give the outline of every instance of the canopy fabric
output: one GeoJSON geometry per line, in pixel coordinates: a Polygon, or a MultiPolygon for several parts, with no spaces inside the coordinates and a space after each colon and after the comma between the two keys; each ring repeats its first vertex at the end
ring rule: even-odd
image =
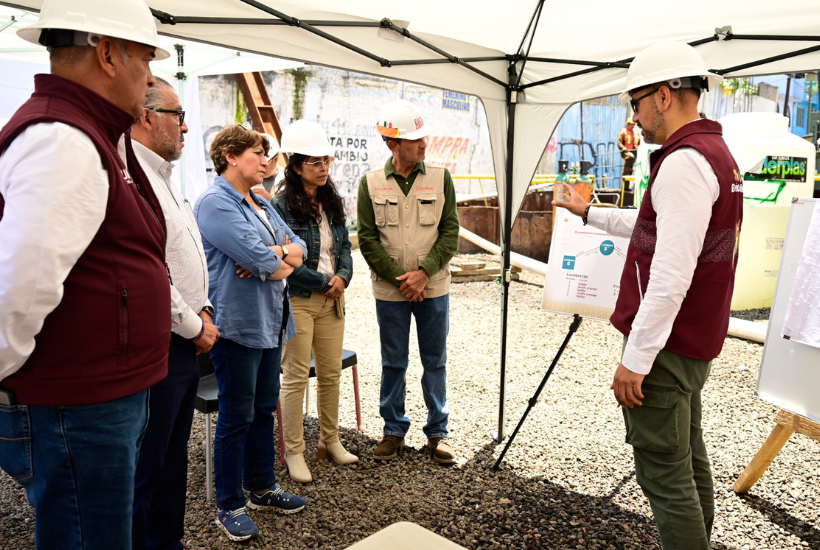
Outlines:
{"type": "MultiPolygon", "coordinates": [[[[690,43],[715,37],[715,29],[730,26],[735,39],[710,41],[697,46],[710,68],[731,77],[759,74],[798,72],[820,68],[820,2],[812,0],[804,6],[789,7],[763,0],[726,1],[692,0],[683,5],[629,9],[608,0],[549,3],[533,22],[542,0],[509,0],[500,2],[454,0],[449,2],[417,1],[349,0],[339,5],[317,0],[147,0],[150,8],[173,16],[178,24],[158,23],[160,33],[237,49],[372,74],[480,96],[487,112],[498,187],[506,188],[508,56],[528,53],[529,61],[516,63],[522,89],[517,95],[512,201],[514,218],[538,161],[563,112],[574,102],[620,92],[624,86],[627,62],[645,47],[660,41],[676,40],[690,43]],[[398,64],[406,61],[445,59],[443,55],[400,33],[372,26],[337,26],[319,22],[340,22],[375,25],[385,17],[447,55],[463,59],[490,57],[494,60],[469,62],[485,76],[457,64],[398,64]],[[391,67],[300,27],[278,24],[271,10],[313,25],[318,30],[391,63],[391,67]],[[748,67],[743,65],[801,50],[809,50],[799,55],[748,67]],[[739,39],[747,35],[777,37],[781,39],[739,39]],[[590,63],[616,63],[600,70],[590,63]],[[547,79],[561,79],[534,85],[547,79]]],[[[3,3],[37,11],[43,0],[19,0],[3,3]]],[[[503,205],[508,198],[502,190],[499,197],[503,205]]]]}
{"type": "MultiPolygon", "coordinates": [[[[176,53],[178,45],[183,48],[183,66],[179,68],[179,58],[177,54],[163,60],[152,62],[151,67],[154,74],[170,82],[180,95],[186,111],[189,131],[186,138],[189,143],[202,143],[202,137],[198,77],[202,76],[259,71],[277,71],[302,67],[303,63],[255,54],[164,36],[160,36],[160,45],[167,50],[176,53]],[[180,73],[184,75],[184,80],[176,78],[180,73]]],[[[29,43],[18,37],[15,31],[38,21],[38,15],[23,10],[0,6],[0,57],[6,77],[0,84],[0,129],[14,112],[33,92],[33,74],[48,71],[49,55],[44,47],[29,43]]],[[[201,147],[193,147],[187,151],[183,161],[176,164],[172,179],[186,198],[193,203],[208,186],[205,154],[201,147]]]]}
{"type": "MultiPolygon", "coordinates": [[[[303,67],[302,63],[230,49],[164,36],[160,36],[160,45],[170,52],[176,53],[176,45],[183,46],[183,74],[188,77],[215,75],[259,71],[278,71],[303,67]]],[[[38,21],[38,15],[21,10],[0,6],[0,59],[43,65],[49,65],[48,53],[45,48],[25,41],[18,37],[15,31],[38,21]]],[[[180,72],[177,54],[166,59],[152,62],[151,66],[153,73],[169,80],[180,72]]]]}
{"type": "MultiPolygon", "coordinates": [[[[605,0],[545,4],[545,0],[467,0],[399,2],[392,0],[347,0],[343,3],[330,3],[325,0],[146,0],[159,20],[158,29],[161,34],[310,63],[362,72],[478,96],[485,105],[502,216],[503,269],[502,287],[500,404],[497,440],[504,438],[505,408],[505,370],[510,230],[542,154],[563,113],[572,103],[622,92],[629,61],[645,47],[663,41],[682,41],[696,46],[711,70],[728,77],[800,72],[820,69],[820,1],[783,5],[765,0],[691,0],[683,4],[658,3],[629,6],[605,0]]],[[[15,0],[15,6],[38,10],[42,0],[15,0]]],[[[374,124],[378,107],[374,106],[374,124]]]]}

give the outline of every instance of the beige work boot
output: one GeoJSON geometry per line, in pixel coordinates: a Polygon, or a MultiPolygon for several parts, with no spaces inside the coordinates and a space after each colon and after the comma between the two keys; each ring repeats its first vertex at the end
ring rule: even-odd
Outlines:
{"type": "Polygon", "coordinates": [[[391,460],[397,456],[397,455],[404,446],[404,437],[389,435],[384,435],[383,439],[374,450],[374,460],[391,460]]]}
{"type": "Polygon", "coordinates": [[[293,454],[287,453],[285,455],[285,462],[290,476],[292,480],[301,483],[309,483],[312,481],[312,477],[304,459],[304,453],[293,454]]]}
{"type": "Polygon", "coordinates": [[[317,452],[317,457],[320,459],[327,459],[332,460],[337,464],[344,465],[358,462],[359,458],[346,450],[342,445],[338,439],[330,443],[326,443],[320,440],[318,443],[317,452]]]}
{"type": "Polygon", "coordinates": [[[445,438],[429,438],[426,448],[428,449],[433,460],[440,464],[451,464],[455,463],[456,455],[449,438],[443,437],[445,438]]]}

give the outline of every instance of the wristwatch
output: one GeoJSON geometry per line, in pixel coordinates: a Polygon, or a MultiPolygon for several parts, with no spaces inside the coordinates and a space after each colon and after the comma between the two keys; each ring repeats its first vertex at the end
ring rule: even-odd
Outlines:
{"type": "Polygon", "coordinates": [[[282,254],[282,259],[288,258],[289,252],[287,248],[286,245],[282,245],[283,255],[282,254]]]}
{"type": "Polygon", "coordinates": [[[215,314],[215,311],[213,307],[209,306],[205,306],[200,310],[206,312],[207,314],[213,318],[215,314]]]}

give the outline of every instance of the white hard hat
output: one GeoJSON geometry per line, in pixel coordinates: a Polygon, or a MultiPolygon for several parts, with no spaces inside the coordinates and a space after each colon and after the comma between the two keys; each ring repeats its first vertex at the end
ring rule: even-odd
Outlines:
{"type": "Polygon", "coordinates": [[[716,86],[723,80],[722,76],[709,72],[708,67],[699,53],[690,45],[677,42],[667,42],[653,45],[645,49],[636,56],[630,65],[627,76],[626,89],[617,97],[620,101],[625,102],[630,100],[630,92],[649,85],[662,82],[669,82],[673,88],[707,88],[716,86]]]}
{"type": "Polygon", "coordinates": [[[280,151],[286,153],[294,153],[316,157],[331,156],[335,151],[328,141],[327,136],[324,130],[318,123],[302,119],[294,122],[283,131],[280,147],[280,151]]]}
{"type": "Polygon", "coordinates": [[[429,132],[424,123],[423,117],[417,107],[412,103],[402,99],[390,102],[382,107],[377,124],[377,130],[383,137],[398,139],[415,140],[428,136],[429,132]]]}
{"type": "Polygon", "coordinates": [[[169,58],[169,52],[159,46],[156,26],[153,15],[144,0],[46,0],[43,4],[38,22],[17,31],[20,37],[30,42],[49,46],[48,41],[41,41],[43,30],[64,30],[81,32],[131,41],[156,48],[155,59],[159,60],[169,58]]]}
{"type": "Polygon", "coordinates": [[[267,156],[269,159],[278,154],[280,149],[279,150],[279,145],[275,137],[269,134],[265,133],[260,133],[260,135],[265,137],[268,141],[269,145],[269,150],[267,156]]]}

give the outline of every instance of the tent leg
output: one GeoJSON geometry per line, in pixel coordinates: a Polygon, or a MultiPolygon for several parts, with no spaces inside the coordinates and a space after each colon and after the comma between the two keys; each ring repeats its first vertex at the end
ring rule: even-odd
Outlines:
{"type": "MultiPolygon", "coordinates": [[[[504,198],[504,221],[502,237],[502,260],[501,281],[502,293],[501,318],[500,373],[498,424],[497,431],[493,435],[496,442],[500,443],[506,436],[505,430],[506,396],[505,392],[506,376],[507,328],[510,278],[510,265],[512,218],[514,133],[517,92],[508,90],[508,125],[506,171],[504,198]]],[[[509,71],[510,81],[514,86],[516,79],[515,63],[511,63],[509,71]]]]}
{"type": "MultiPolygon", "coordinates": [[[[182,109],[185,109],[185,84],[186,76],[184,70],[184,46],[181,44],[175,44],[175,48],[177,53],[178,67],[178,72],[176,76],[179,82],[179,88],[178,93],[182,109]]],[[[186,195],[186,163],[184,158],[180,164],[180,188],[181,194],[184,198],[186,195]]]]}

